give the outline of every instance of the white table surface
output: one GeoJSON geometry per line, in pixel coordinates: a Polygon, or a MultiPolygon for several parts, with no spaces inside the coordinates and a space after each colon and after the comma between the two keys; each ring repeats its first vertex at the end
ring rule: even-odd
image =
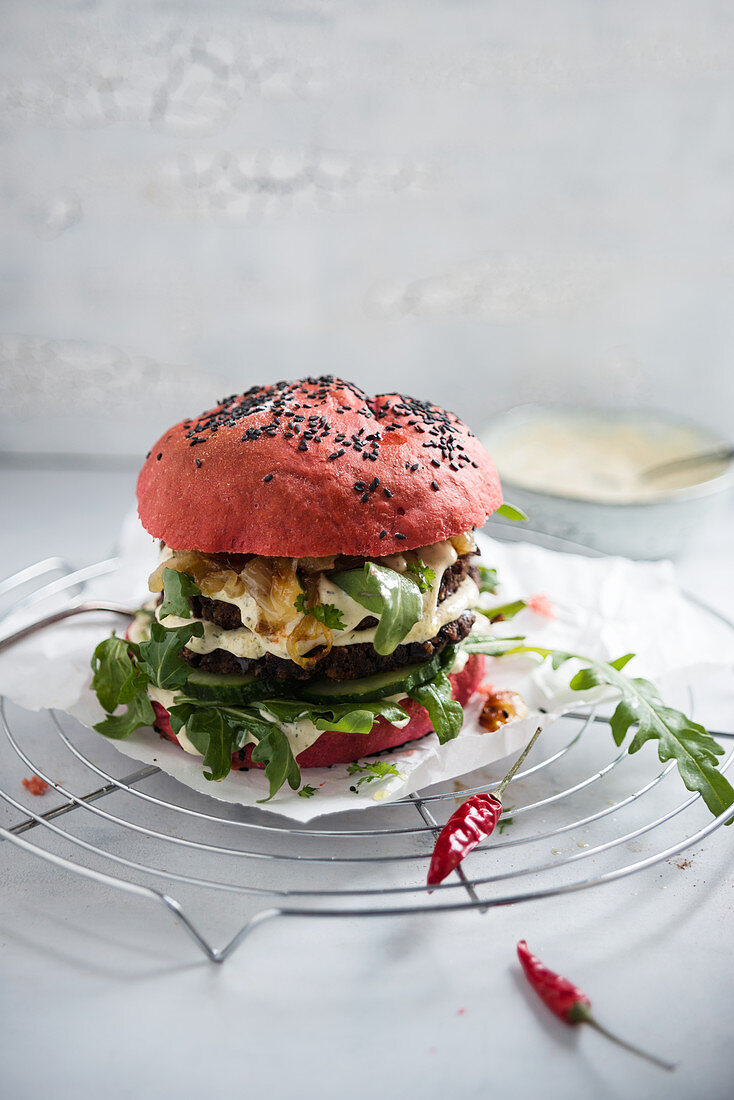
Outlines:
{"type": "MultiPolygon", "coordinates": [[[[575,895],[488,912],[402,918],[276,921],[264,925],[221,967],[210,965],[163,911],[64,874],[5,844],[0,846],[0,1093],[8,1098],[127,1097],[273,1096],[323,1097],[420,1096],[587,1098],[727,1098],[734,1094],[731,1011],[732,832],[719,830],[690,853],[684,869],[670,861],[616,883],[575,895]],[[664,1073],[618,1050],[590,1030],[572,1030],[551,1017],[520,979],[513,949],[522,936],[555,968],[566,972],[589,991],[601,1019],[627,1037],[681,1063],[674,1074],[664,1073]]],[[[133,491],[133,472],[0,471],[5,527],[1,537],[3,574],[55,552],[79,566],[107,555],[133,491]]],[[[734,616],[731,552],[734,516],[730,510],[689,549],[679,566],[684,586],[734,616]]],[[[719,717],[723,729],[734,727],[732,713],[719,717]]]]}

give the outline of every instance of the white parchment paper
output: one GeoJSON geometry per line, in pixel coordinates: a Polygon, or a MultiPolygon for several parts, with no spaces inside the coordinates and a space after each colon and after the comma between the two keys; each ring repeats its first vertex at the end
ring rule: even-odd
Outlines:
{"type": "MultiPolygon", "coordinates": [[[[607,659],[632,651],[638,654],[629,671],[656,680],[662,689],[703,668],[713,671],[734,666],[734,636],[729,628],[692,604],[680,593],[671,563],[632,562],[622,558],[590,558],[551,551],[533,545],[495,541],[479,535],[483,563],[497,568],[502,586],[495,596],[485,598],[489,606],[537,593],[549,598],[556,613],[550,618],[527,609],[501,628],[508,634],[525,633],[529,643],[607,659]]],[[[304,823],[323,814],[379,805],[435,783],[459,776],[520,751],[538,725],[545,727],[580,699],[568,686],[570,665],[556,673],[526,658],[487,659],[487,680],[497,687],[520,691],[531,713],[489,734],[477,722],[481,699],[467,707],[464,727],[457,739],[441,747],[433,734],[399,751],[383,754],[397,769],[400,775],[364,783],[356,793],[349,789],[357,782],[344,765],[303,771],[303,782],[317,789],[317,795],[305,799],[286,787],[264,808],[304,823]]],[[[90,728],[103,713],[89,688],[91,655],[96,644],[114,628],[122,634],[125,621],[100,614],[81,617],[47,629],[0,656],[0,693],[27,709],[55,708],[66,711],[90,728]]],[[[268,794],[262,771],[233,772],[219,784],[204,780],[200,761],[144,728],[114,747],[140,762],[154,763],[182,783],[210,797],[251,807],[268,794]]],[[[120,541],[119,563],[112,573],[86,583],[83,598],[138,606],[147,597],[147,577],[158,559],[155,544],[132,515],[125,522],[120,541]]],[[[69,601],[66,593],[14,612],[0,627],[3,637],[69,601]]]]}

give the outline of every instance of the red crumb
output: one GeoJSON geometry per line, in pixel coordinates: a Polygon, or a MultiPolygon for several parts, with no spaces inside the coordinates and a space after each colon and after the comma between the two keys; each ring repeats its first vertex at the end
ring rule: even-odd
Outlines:
{"type": "Polygon", "coordinates": [[[49,788],[49,784],[36,775],[35,774],[32,778],[22,778],[22,784],[32,795],[39,796],[44,795],[49,788]]]}
{"type": "Polygon", "coordinates": [[[553,619],[556,614],[554,606],[550,599],[546,596],[541,594],[533,594],[527,600],[527,606],[533,611],[538,614],[553,619]]]}

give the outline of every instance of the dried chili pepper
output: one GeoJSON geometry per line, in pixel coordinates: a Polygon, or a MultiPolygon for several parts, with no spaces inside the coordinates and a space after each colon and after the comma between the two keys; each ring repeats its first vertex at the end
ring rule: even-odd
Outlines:
{"type": "Polygon", "coordinates": [[[667,1070],[674,1070],[676,1065],[664,1061],[615,1036],[598,1023],[591,1012],[591,1003],[587,995],[570,981],[547,968],[539,959],[530,952],[525,940],[521,940],[517,945],[517,954],[528,982],[546,1006],[559,1018],[565,1022],[574,1025],[582,1023],[588,1024],[619,1046],[667,1070]]]}
{"type": "Polygon", "coordinates": [[[437,838],[427,876],[427,886],[438,885],[458,866],[466,855],[493,832],[503,811],[502,794],[527,756],[541,731],[539,727],[493,794],[481,792],[470,797],[450,816],[437,838]]]}

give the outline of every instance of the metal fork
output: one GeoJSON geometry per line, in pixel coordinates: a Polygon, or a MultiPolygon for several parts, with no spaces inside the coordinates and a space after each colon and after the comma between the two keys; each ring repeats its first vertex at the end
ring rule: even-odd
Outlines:
{"type": "Polygon", "coordinates": [[[22,640],[47,627],[77,615],[95,612],[104,612],[132,618],[136,609],[112,603],[86,602],[56,612],[11,634],[0,640],[0,653],[22,640]]]}

